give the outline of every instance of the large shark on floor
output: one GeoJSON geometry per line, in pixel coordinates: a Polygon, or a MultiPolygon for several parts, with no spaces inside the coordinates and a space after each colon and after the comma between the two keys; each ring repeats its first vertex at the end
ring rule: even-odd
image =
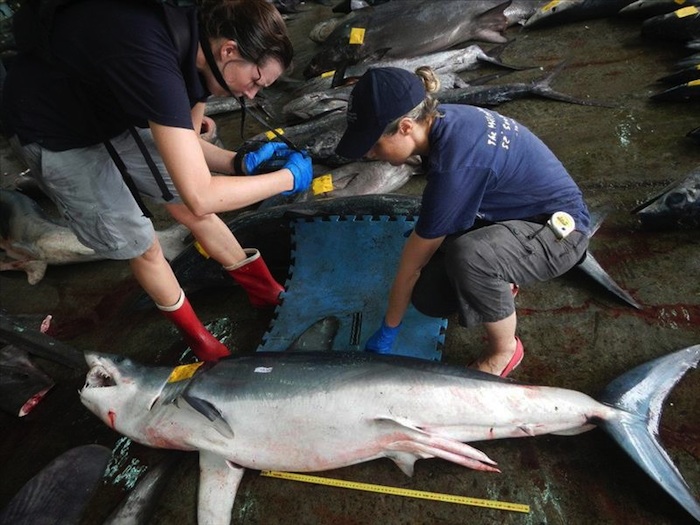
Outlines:
{"type": "Polygon", "coordinates": [[[306,472],[327,470],[385,457],[394,461],[409,476],[417,459],[440,458],[473,469],[498,472],[496,462],[467,442],[550,434],[575,435],[598,426],[608,432],[640,466],[699,522],[700,505],[656,437],[664,399],[683,374],[700,361],[700,344],[641,365],[612,382],[597,401],[581,392],[553,387],[525,385],[469,369],[404,357],[379,355],[363,352],[263,352],[224,359],[216,363],[163,367],[144,366],[122,356],[86,353],[89,371],[80,394],[81,402],[111,428],[147,446],[200,452],[198,519],[199,525],[224,525],[230,523],[235,495],[245,469],[306,472]]]}

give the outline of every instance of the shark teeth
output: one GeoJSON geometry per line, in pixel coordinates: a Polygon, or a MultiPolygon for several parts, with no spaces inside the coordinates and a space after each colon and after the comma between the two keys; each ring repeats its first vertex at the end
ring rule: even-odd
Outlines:
{"type": "Polygon", "coordinates": [[[86,377],[84,388],[101,388],[113,386],[117,385],[110,373],[103,367],[98,365],[90,369],[86,377]]]}

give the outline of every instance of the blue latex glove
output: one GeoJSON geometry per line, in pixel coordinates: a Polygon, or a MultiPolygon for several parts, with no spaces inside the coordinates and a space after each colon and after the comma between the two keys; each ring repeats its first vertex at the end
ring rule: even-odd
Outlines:
{"type": "Polygon", "coordinates": [[[292,151],[285,143],[279,142],[267,142],[255,151],[252,151],[245,154],[243,160],[244,166],[247,174],[255,174],[261,164],[275,157],[288,157],[292,151]]]}
{"type": "Polygon", "coordinates": [[[382,354],[389,354],[399,332],[401,324],[395,327],[389,327],[384,320],[383,320],[380,328],[370,337],[366,343],[365,348],[366,351],[382,354]]]}
{"type": "Polygon", "coordinates": [[[294,180],[294,186],[292,190],[282,192],[282,195],[291,195],[305,190],[310,186],[313,176],[313,168],[311,158],[304,152],[298,152],[294,151],[289,156],[283,167],[289,169],[292,173],[294,180]]]}

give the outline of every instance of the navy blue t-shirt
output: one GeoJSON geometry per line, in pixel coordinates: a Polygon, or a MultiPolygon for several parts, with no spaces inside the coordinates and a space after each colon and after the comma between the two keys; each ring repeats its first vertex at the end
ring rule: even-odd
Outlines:
{"type": "Polygon", "coordinates": [[[191,109],[197,102],[205,100],[208,93],[196,69],[195,62],[198,40],[196,8],[178,8],[177,16],[184,16],[187,20],[182,24],[192,35],[185,39],[186,47],[181,58],[168,30],[162,6],[141,1],[119,0],[92,0],[68,5],[55,14],[52,50],[55,59],[49,64],[31,56],[19,56],[9,68],[3,95],[3,123],[9,135],[16,133],[23,143],[36,142],[51,150],[62,150],[94,144],[121,133],[130,126],[146,127],[149,120],[164,125],[192,129],[191,109]]]}
{"type": "Polygon", "coordinates": [[[472,106],[446,104],[438,106],[442,117],[435,119],[429,135],[430,152],[427,161],[427,183],[423,194],[421,212],[415,228],[417,234],[424,238],[434,238],[461,232],[471,228],[477,218],[493,222],[516,219],[525,219],[561,211],[569,213],[574,219],[578,230],[587,233],[590,220],[581,192],[562,164],[543,142],[523,125],[496,112],[472,106]]]}

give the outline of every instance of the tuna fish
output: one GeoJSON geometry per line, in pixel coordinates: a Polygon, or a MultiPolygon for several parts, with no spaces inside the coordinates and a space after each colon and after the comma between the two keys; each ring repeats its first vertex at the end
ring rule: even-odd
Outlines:
{"type": "Polygon", "coordinates": [[[696,6],[688,6],[678,9],[673,12],[648,18],[642,24],[641,31],[642,37],[651,37],[684,42],[700,38],[700,9],[696,6]]]}
{"type": "Polygon", "coordinates": [[[620,10],[632,2],[632,0],[552,0],[541,7],[525,22],[524,27],[529,28],[541,27],[587,20],[598,18],[608,17],[617,15],[620,10]]]}
{"type": "Polygon", "coordinates": [[[669,13],[683,7],[700,4],[700,0],[636,0],[621,9],[618,13],[623,16],[648,18],[655,16],[669,13]]]}
{"type": "Polygon", "coordinates": [[[390,458],[405,473],[411,476],[417,459],[438,458],[481,471],[500,472],[496,462],[467,442],[550,434],[573,435],[599,427],[606,431],[652,478],[696,519],[700,520],[700,505],[657,438],[663,400],[686,371],[700,361],[700,344],[640,365],[609,384],[598,401],[580,392],[561,388],[521,384],[466,368],[398,356],[385,356],[362,352],[270,352],[227,358],[213,364],[196,363],[179,367],[145,366],[122,356],[87,352],[89,371],[80,394],[81,402],[109,427],[146,446],[199,452],[200,474],[197,516],[199,525],[230,524],[233,502],[245,469],[305,472],[329,470],[381,458],[390,458]]]}
{"type": "Polygon", "coordinates": [[[507,26],[507,20],[502,11],[511,3],[497,0],[443,0],[439,2],[426,2],[422,0],[403,0],[399,2],[391,2],[354,11],[341,21],[324,42],[321,48],[304,70],[304,77],[310,78],[343,65],[355,64],[366,59],[398,58],[416,56],[447,49],[470,40],[480,40],[498,43],[506,42],[503,32],[507,26]]]}

